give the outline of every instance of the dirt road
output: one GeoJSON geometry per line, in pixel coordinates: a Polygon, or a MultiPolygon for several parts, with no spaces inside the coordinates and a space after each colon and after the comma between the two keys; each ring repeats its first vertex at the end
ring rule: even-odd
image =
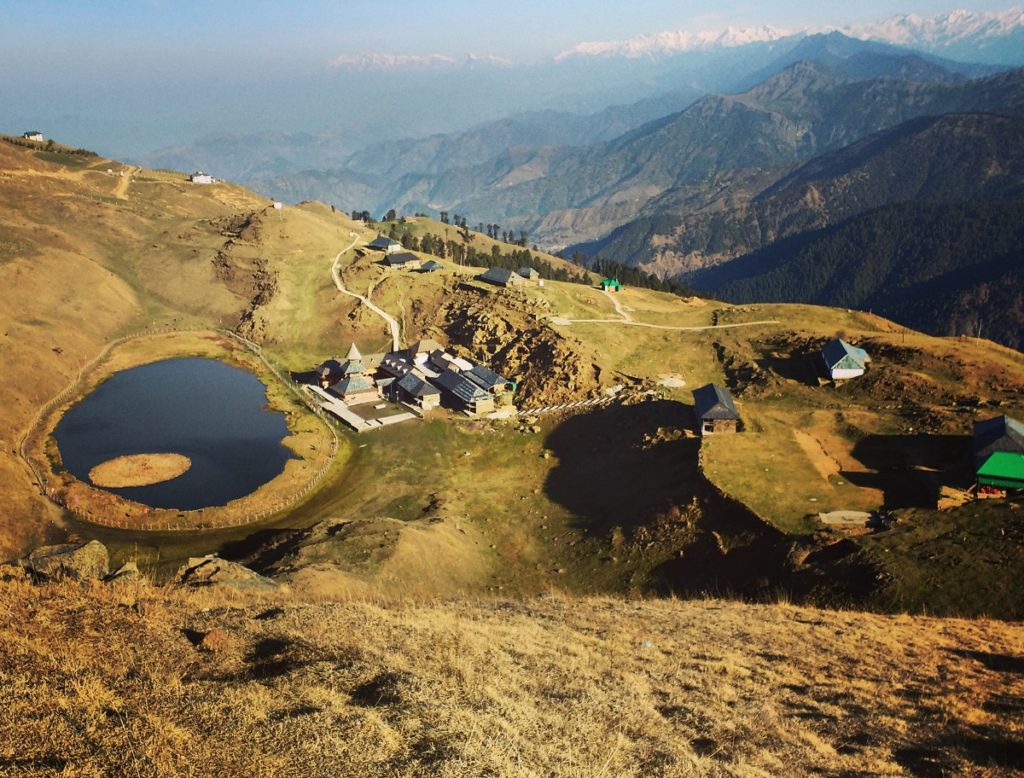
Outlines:
{"type": "Polygon", "coordinates": [[[356,246],[360,239],[351,232],[353,236],[353,241],[336,255],[332,264],[331,271],[334,282],[338,290],[344,294],[356,298],[369,309],[382,318],[388,325],[392,340],[392,351],[398,351],[401,347],[401,333],[399,323],[389,314],[377,306],[366,296],[350,291],[344,286],[339,265],[342,256],[356,246]]]}

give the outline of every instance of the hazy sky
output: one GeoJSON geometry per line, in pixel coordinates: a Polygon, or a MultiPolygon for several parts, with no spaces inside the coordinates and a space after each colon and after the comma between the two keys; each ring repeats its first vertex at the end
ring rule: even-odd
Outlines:
{"type": "Polygon", "coordinates": [[[377,3],[316,0],[300,2],[253,0],[225,2],[217,0],[37,0],[5,3],[0,26],[0,65],[4,70],[28,64],[77,79],[159,73],[186,74],[209,72],[230,75],[250,70],[317,69],[336,56],[378,52],[396,54],[494,55],[519,61],[545,57],[582,41],[628,38],[642,33],[681,29],[693,31],[762,24],[790,27],[845,24],[880,19],[898,12],[931,15],[961,7],[979,11],[1005,7],[1011,3],[979,3],[968,0],[870,0],[809,3],[805,0],[739,1],[726,6],[712,0],[628,0],[611,3],[580,0],[519,0],[513,3],[472,0],[394,0],[377,3]]]}
{"type": "MultiPolygon", "coordinates": [[[[548,107],[585,112],[602,108],[602,78],[587,70],[567,87],[519,68],[518,75],[461,74],[458,79],[400,73],[395,78],[330,70],[329,61],[366,54],[494,56],[524,64],[543,62],[582,41],[623,39],[668,30],[704,31],[733,26],[770,25],[793,29],[879,20],[900,12],[931,16],[964,6],[970,10],[997,10],[1011,2],[964,0],[870,0],[810,3],[805,0],[739,0],[724,8],[717,0],[522,0],[504,3],[481,0],[388,0],[377,3],[317,0],[28,0],[5,0],[0,19],[0,130],[13,133],[35,126],[69,143],[85,145],[110,154],[132,154],[216,132],[311,131],[340,127],[363,133],[353,143],[375,137],[380,128],[395,136],[444,131],[523,110],[548,107]]],[[[614,99],[627,103],[633,99],[621,91],[614,99]]]]}

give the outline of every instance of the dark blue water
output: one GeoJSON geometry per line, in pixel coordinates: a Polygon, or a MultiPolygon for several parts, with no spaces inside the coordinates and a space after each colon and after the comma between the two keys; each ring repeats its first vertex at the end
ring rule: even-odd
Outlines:
{"type": "Polygon", "coordinates": [[[53,433],[66,469],[85,483],[92,467],[118,456],[145,453],[177,453],[190,458],[191,469],[176,479],[148,486],[107,489],[116,494],[153,507],[189,510],[221,505],[250,493],[282,472],[287,460],[295,455],[280,442],[289,434],[283,413],[266,410],[266,388],[252,373],[214,360],[182,357],[118,372],[65,414],[53,433]]]}

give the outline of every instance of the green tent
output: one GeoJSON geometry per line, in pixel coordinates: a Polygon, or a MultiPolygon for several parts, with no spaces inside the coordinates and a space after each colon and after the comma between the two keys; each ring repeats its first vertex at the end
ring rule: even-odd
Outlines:
{"type": "Polygon", "coordinates": [[[1013,452],[996,451],[989,456],[977,472],[977,480],[979,485],[995,487],[1001,489],[1011,489],[1020,490],[1024,489],[1024,454],[1013,452]]]}

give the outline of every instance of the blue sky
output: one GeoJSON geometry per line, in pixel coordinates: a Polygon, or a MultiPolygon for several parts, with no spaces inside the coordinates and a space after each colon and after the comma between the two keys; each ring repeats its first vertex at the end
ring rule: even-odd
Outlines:
{"type": "Polygon", "coordinates": [[[495,55],[518,61],[544,58],[583,40],[621,39],[647,32],[682,29],[694,31],[761,24],[792,27],[827,24],[839,25],[874,20],[898,13],[930,15],[962,7],[972,10],[990,10],[1010,3],[981,4],[962,0],[916,0],[898,5],[889,0],[862,0],[858,3],[779,0],[772,2],[734,2],[726,8],[710,0],[635,0],[614,3],[577,0],[520,0],[516,2],[482,2],[471,0],[396,0],[375,3],[315,0],[307,2],[159,0],[38,1],[6,4],[0,26],[0,67],[33,60],[84,78],[116,76],[126,70],[154,72],[201,72],[208,67],[226,75],[251,69],[316,69],[335,56],[377,52],[399,54],[495,55]]]}

